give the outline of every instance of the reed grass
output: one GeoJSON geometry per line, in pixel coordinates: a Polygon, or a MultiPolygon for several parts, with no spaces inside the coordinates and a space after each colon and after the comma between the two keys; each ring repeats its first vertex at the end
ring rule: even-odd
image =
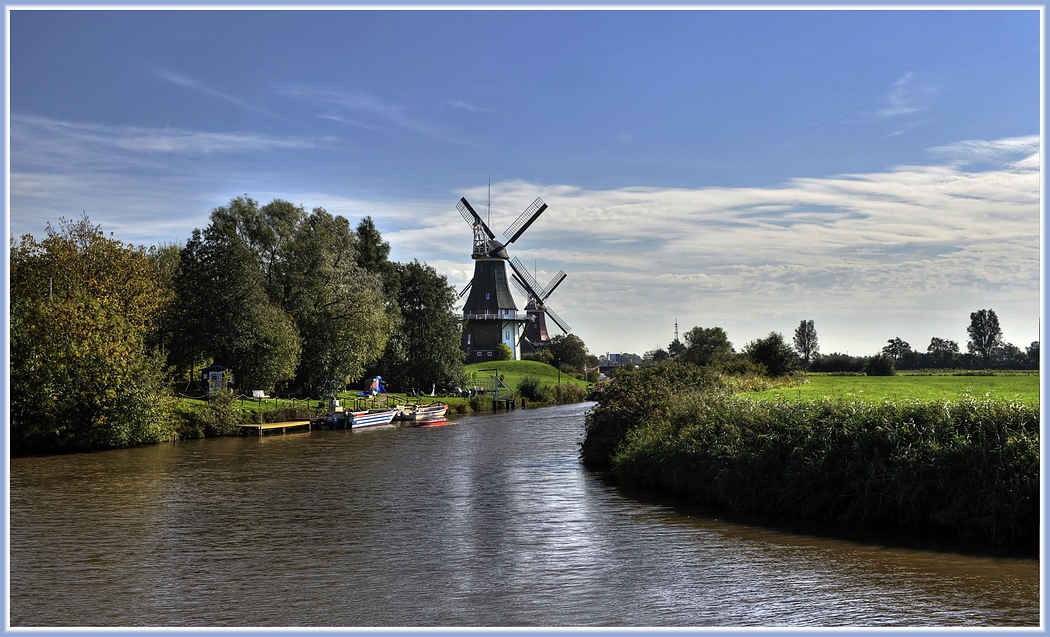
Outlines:
{"type": "MultiPolygon", "coordinates": [[[[762,400],[745,400],[725,392],[693,387],[661,403],[624,430],[623,439],[609,459],[613,475],[623,483],[664,489],[689,496],[698,502],[739,512],[792,519],[827,526],[934,532],[953,539],[1026,549],[1039,545],[1039,407],[1030,403],[965,397],[956,401],[762,400]]],[[[601,404],[597,411],[618,408],[601,404]]],[[[602,419],[590,418],[589,428],[602,419]]]]}

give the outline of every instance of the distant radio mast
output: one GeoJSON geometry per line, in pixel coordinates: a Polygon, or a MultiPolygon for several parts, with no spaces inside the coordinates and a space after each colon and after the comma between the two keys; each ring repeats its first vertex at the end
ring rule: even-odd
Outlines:
{"type": "Polygon", "coordinates": [[[674,340],[677,341],[679,337],[678,328],[678,322],[676,317],[674,327],[675,328],[674,333],[674,340]]]}

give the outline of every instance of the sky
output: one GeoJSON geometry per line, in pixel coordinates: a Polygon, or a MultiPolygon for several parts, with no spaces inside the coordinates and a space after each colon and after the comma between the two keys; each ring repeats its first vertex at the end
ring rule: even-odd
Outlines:
{"type": "Polygon", "coordinates": [[[923,352],[933,337],[955,340],[965,352],[970,312],[995,309],[1007,340],[1023,349],[1039,337],[1041,309],[1041,14],[1037,9],[714,9],[700,6],[650,9],[325,9],[44,10],[28,5],[8,12],[8,235],[43,237],[46,224],[85,216],[115,238],[136,245],[184,243],[214,209],[245,193],[263,204],[277,198],[344,216],[354,225],[369,215],[390,245],[393,261],[425,261],[459,290],[472,278],[472,232],[454,207],[464,195],[498,235],[538,196],[550,207],[509,249],[545,283],[563,269],[569,276],[547,302],[595,354],[652,351],[693,327],[723,327],[737,350],[777,331],[789,341],[801,320],[814,320],[821,352],[872,355],[897,336],[923,352]]]}

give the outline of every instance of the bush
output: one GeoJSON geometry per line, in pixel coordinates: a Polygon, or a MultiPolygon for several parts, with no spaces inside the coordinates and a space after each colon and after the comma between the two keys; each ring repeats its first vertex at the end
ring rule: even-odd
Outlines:
{"type": "Polygon", "coordinates": [[[783,335],[778,332],[771,332],[766,338],[753,341],[746,346],[745,351],[754,364],[763,366],[769,375],[776,377],[783,376],[797,369],[797,359],[794,351],[785,341],[783,335]]]}
{"type": "Polygon", "coordinates": [[[548,387],[541,384],[540,379],[536,376],[529,374],[522,377],[517,388],[517,393],[528,401],[538,403],[543,403],[550,402],[550,392],[548,387]]]}
{"type": "Polygon", "coordinates": [[[865,371],[868,376],[892,376],[896,374],[894,359],[890,356],[885,354],[881,354],[871,357],[866,364],[865,371]]]}
{"type": "Polygon", "coordinates": [[[522,356],[522,360],[529,360],[544,363],[550,365],[554,365],[554,357],[549,349],[544,348],[539,350],[527,353],[522,356]]]}
{"type": "Polygon", "coordinates": [[[585,390],[577,384],[573,383],[563,383],[544,388],[550,390],[550,398],[549,402],[553,402],[557,404],[567,404],[581,402],[587,399],[587,394],[585,390]]]}
{"type": "Polygon", "coordinates": [[[242,422],[240,409],[232,391],[228,389],[218,391],[209,401],[209,404],[201,409],[203,430],[206,437],[233,435],[240,433],[239,426],[242,422]]]}
{"type": "Polygon", "coordinates": [[[609,469],[616,450],[631,429],[652,418],[658,418],[666,414],[673,397],[688,390],[707,391],[724,389],[725,384],[721,376],[711,369],[688,363],[665,362],[639,369],[620,368],[601,393],[596,393],[598,404],[586,417],[584,438],[581,444],[581,460],[588,467],[594,469],[609,469]]]}

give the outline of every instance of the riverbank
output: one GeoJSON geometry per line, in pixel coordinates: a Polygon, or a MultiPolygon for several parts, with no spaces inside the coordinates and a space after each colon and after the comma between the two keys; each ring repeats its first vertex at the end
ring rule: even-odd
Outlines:
{"type": "Polygon", "coordinates": [[[1039,529],[1039,404],[971,397],[933,401],[795,400],[746,398],[728,393],[716,375],[675,365],[618,377],[589,417],[580,456],[589,467],[608,469],[618,483],[685,495],[697,503],[749,515],[788,519],[833,529],[850,528],[938,534],[948,539],[1012,549],[1037,550],[1039,529]]]}

